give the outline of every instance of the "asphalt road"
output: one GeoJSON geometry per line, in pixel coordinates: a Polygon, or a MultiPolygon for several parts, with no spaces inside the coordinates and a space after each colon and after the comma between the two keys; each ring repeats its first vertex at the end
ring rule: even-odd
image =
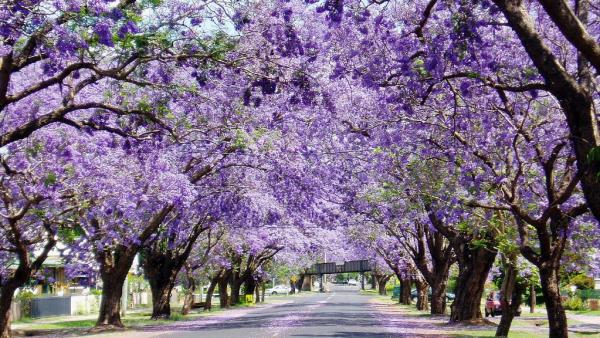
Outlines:
{"type": "Polygon", "coordinates": [[[150,330],[131,335],[137,337],[265,337],[390,337],[399,335],[386,332],[386,328],[381,325],[382,316],[369,302],[370,296],[360,295],[358,288],[351,286],[334,286],[330,293],[318,294],[312,294],[296,297],[290,297],[289,301],[248,311],[231,312],[230,317],[211,321],[204,319],[184,322],[168,327],[157,327],[154,332],[150,330]]]}

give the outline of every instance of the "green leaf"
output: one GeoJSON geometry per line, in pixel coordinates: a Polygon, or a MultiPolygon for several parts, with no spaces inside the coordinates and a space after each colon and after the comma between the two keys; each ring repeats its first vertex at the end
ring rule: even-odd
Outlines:
{"type": "Polygon", "coordinates": [[[55,173],[50,171],[44,180],[44,185],[47,187],[56,184],[57,180],[57,177],[55,173]]]}
{"type": "Polygon", "coordinates": [[[600,162],[600,147],[595,147],[591,149],[587,156],[588,161],[591,162],[600,162]]]}
{"type": "Polygon", "coordinates": [[[37,142],[32,146],[27,148],[26,151],[29,157],[36,158],[39,153],[44,149],[43,145],[41,142],[37,142]]]}

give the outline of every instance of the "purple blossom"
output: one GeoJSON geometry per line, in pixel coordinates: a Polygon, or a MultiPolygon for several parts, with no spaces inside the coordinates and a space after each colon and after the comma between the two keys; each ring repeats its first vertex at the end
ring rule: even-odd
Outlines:
{"type": "Polygon", "coordinates": [[[102,44],[107,46],[112,47],[114,46],[112,32],[112,26],[109,22],[105,21],[101,21],[95,25],[94,30],[95,33],[98,38],[98,41],[102,44]]]}

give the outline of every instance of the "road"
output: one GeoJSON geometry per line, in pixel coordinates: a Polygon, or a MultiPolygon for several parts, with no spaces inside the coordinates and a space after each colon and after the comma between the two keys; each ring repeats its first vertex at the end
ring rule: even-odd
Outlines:
{"type": "Polygon", "coordinates": [[[403,335],[397,333],[393,335],[382,323],[385,316],[377,310],[370,301],[373,297],[360,294],[357,287],[349,286],[336,286],[328,293],[321,294],[315,293],[288,298],[280,303],[252,309],[235,309],[227,311],[222,315],[190,321],[178,322],[168,326],[158,326],[151,328],[146,328],[142,331],[122,333],[118,336],[128,336],[137,338],[150,337],[278,337],[395,337],[403,335]]]}

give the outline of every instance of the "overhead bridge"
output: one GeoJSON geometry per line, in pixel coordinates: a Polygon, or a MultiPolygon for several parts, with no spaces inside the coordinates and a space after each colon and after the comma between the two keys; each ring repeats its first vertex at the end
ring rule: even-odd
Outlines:
{"type": "Polygon", "coordinates": [[[342,264],[338,264],[334,262],[320,263],[314,264],[311,268],[306,269],[305,274],[308,275],[317,275],[328,274],[345,273],[356,272],[361,273],[371,271],[370,264],[368,260],[357,260],[355,261],[349,261],[342,264]]]}

